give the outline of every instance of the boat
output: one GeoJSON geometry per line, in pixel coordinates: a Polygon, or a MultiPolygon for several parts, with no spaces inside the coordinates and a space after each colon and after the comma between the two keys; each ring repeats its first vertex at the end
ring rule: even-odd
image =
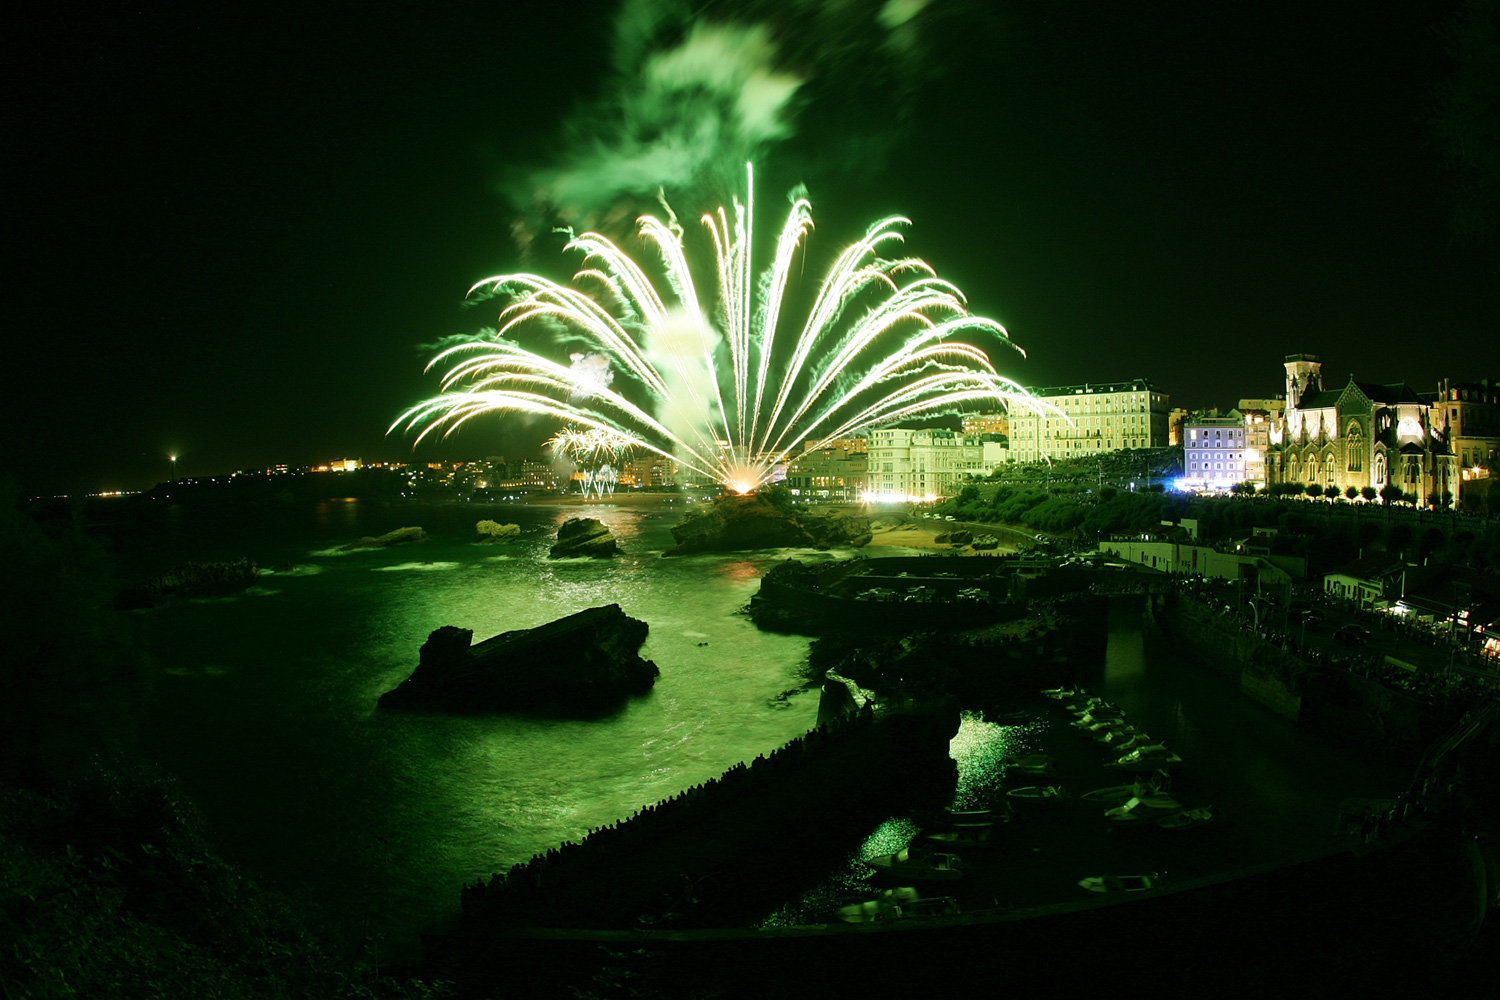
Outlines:
{"type": "Polygon", "coordinates": [[[1021,757],[1009,762],[1005,765],[1009,773],[1032,776],[1050,776],[1055,774],[1055,770],[1052,764],[1050,756],[1043,754],[1032,754],[1021,757]]]}
{"type": "Polygon", "coordinates": [[[1075,698],[1085,693],[1082,689],[1063,687],[1044,689],[1040,693],[1044,696],[1054,700],[1065,700],[1075,698]]]}
{"type": "Polygon", "coordinates": [[[962,827],[924,834],[924,839],[940,849],[947,850],[980,849],[991,847],[996,841],[994,825],[982,827],[962,827]]]}
{"type": "Polygon", "coordinates": [[[1079,886],[1089,891],[1101,893],[1118,892],[1137,892],[1146,891],[1158,887],[1160,883],[1157,875],[1135,875],[1133,876],[1103,876],[1084,878],[1079,881],[1079,886]]]}
{"type": "Polygon", "coordinates": [[[1155,825],[1161,829],[1178,830],[1200,825],[1206,822],[1212,818],[1211,807],[1205,806],[1180,812],[1157,820],[1155,825]]]}
{"type": "Polygon", "coordinates": [[[1150,823],[1171,816],[1180,814],[1185,810],[1180,802],[1169,795],[1149,795],[1145,796],[1133,796],[1121,805],[1107,810],[1104,815],[1108,819],[1116,822],[1138,824],[1150,823]]]}
{"type": "Polygon", "coordinates": [[[1028,801],[1037,801],[1070,797],[1069,793],[1060,786],[1021,786],[1007,791],[1005,795],[1014,799],[1028,801]]]}
{"type": "Polygon", "coordinates": [[[1101,705],[1097,705],[1085,712],[1079,712],[1079,718],[1067,724],[1081,728],[1090,726],[1118,726],[1125,721],[1125,712],[1120,709],[1105,708],[1101,705]]]}
{"type": "Polygon", "coordinates": [[[837,912],[839,919],[849,923],[867,923],[893,921],[918,917],[955,915],[960,912],[957,902],[953,897],[917,897],[889,903],[885,899],[870,900],[840,907],[837,912]]]}
{"type": "Polygon", "coordinates": [[[1114,718],[1098,718],[1087,715],[1069,724],[1071,727],[1092,734],[1118,730],[1130,726],[1123,716],[1114,718]]]}
{"type": "Polygon", "coordinates": [[[840,920],[849,923],[864,923],[896,918],[900,913],[900,906],[917,902],[921,898],[918,890],[914,887],[901,887],[884,891],[875,898],[839,907],[836,913],[840,920]]]}
{"type": "Polygon", "coordinates": [[[1118,744],[1135,737],[1146,737],[1147,733],[1127,724],[1112,728],[1101,729],[1090,733],[1091,737],[1102,744],[1109,745],[1118,744]]]}
{"type": "Polygon", "coordinates": [[[1050,766],[1052,760],[1050,755],[1037,753],[1039,754],[1030,754],[1015,758],[1010,764],[1012,766],[1020,766],[1024,767],[1039,766],[1050,766]]]}
{"type": "Polygon", "coordinates": [[[988,809],[978,810],[944,810],[911,810],[912,817],[924,826],[944,829],[977,828],[987,827],[1006,822],[1011,818],[1008,810],[997,811],[988,809]]]}
{"type": "Polygon", "coordinates": [[[946,853],[924,853],[907,848],[891,854],[866,859],[862,862],[880,873],[917,881],[928,880],[955,880],[962,877],[963,861],[957,855],[946,853]]]}
{"type": "Polygon", "coordinates": [[[1144,733],[1133,733],[1121,739],[1112,741],[1102,741],[1106,751],[1117,758],[1131,752],[1157,745],[1149,735],[1144,733]]]}
{"type": "Polygon", "coordinates": [[[1135,749],[1111,762],[1108,766],[1121,768],[1126,770],[1141,771],[1156,770],[1174,766],[1182,762],[1182,758],[1161,744],[1153,744],[1135,749]]]}
{"type": "Polygon", "coordinates": [[[1079,799],[1112,807],[1122,804],[1131,798],[1155,793],[1153,788],[1140,782],[1136,783],[1102,787],[1082,794],[1079,799]]]}

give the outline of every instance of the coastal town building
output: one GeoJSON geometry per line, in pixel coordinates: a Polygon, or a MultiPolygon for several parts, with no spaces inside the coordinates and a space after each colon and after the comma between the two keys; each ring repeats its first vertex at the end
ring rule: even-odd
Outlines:
{"type": "Polygon", "coordinates": [[[1448,422],[1451,449],[1458,460],[1460,479],[1465,482],[1490,476],[1500,454],[1500,382],[1488,379],[1478,382],[1460,382],[1445,380],[1440,383],[1437,406],[1443,409],[1448,422]]]}
{"type": "Polygon", "coordinates": [[[678,484],[678,465],[669,458],[651,453],[634,455],[622,465],[619,480],[619,485],[640,488],[658,488],[678,484]]]}
{"type": "MultiPolygon", "coordinates": [[[[870,431],[866,495],[874,499],[925,498],[951,495],[957,492],[964,477],[985,474],[990,470],[985,465],[985,442],[979,437],[964,436],[962,432],[944,429],[914,429],[894,427],[870,431]]],[[[992,441],[992,455],[1000,451],[992,441]]]]}
{"type": "Polygon", "coordinates": [[[1178,484],[1184,488],[1200,490],[1224,490],[1246,479],[1246,427],[1241,416],[1236,411],[1227,416],[1193,416],[1184,422],[1184,473],[1178,484]]]}
{"type": "Polygon", "coordinates": [[[1240,399],[1236,408],[1243,421],[1246,430],[1244,480],[1259,489],[1267,485],[1266,458],[1270,443],[1270,430],[1281,418],[1285,408],[1285,400],[1279,396],[1265,399],[1240,399]]]}
{"type": "Polygon", "coordinates": [[[1405,383],[1374,384],[1352,378],[1342,389],[1324,389],[1319,356],[1296,353],[1285,358],[1286,405],[1282,418],[1270,427],[1266,470],[1268,482],[1315,484],[1338,490],[1395,487],[1418,503],[1453,498],[1459,480],[1458,459],[1451,446],[1449,409],[1438,404],[1437,392],[1421,394],[1405,383]]]}
{"type": "MultiPolygon", "coordinates": [[[[841,446],[810,448],[787,464],[785,484],[795,495],[833,500],[857,500],[866,490],[868,455],[865,450],[853,451],[841,446]]],[[[862,445],[866,439],[859,438],[862,445]]]]}
{"type": "Polygon", "coordinates": [[[1184,439],[1182,426],[1189,416],[1189,411],[1184,408],[1170,408],[1168,416],[1168,447],[1182,447],[1184,439]]]}
{"type": "Polygon", "coordinates": [[[1028,390],[1044,405],[1013,404],[1010,413],[1009,460],[1023,462],[1060,458],[1074,458],[1118,450],[1166,447],[1169,439],[1169,396],[1144,378],[1122,382],[1034,388],[1028,390]]]}
{"type": "Polygon", "coordinates": [[[1002,412],[983,412],[962,414],[960,428],[965,436],[976,437],[988,434],[1008,437],[1009,429],[1009,414],[1002,412]]]}

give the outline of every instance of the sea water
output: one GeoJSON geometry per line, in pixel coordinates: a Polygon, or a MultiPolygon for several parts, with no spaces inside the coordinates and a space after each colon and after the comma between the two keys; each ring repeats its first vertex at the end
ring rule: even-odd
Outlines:
{"type": "MultiPolygon", "coordinates": [[[[230,599],[186,601],[132,614],[157,675],[146,731],[148,748],[201,808],[215,841],[263,878],[325,911],[328,924],[347,936],[369,934],[397,958],[413,953],[417,934],[455,916],[461,884],[491,875],[776,748],[815,725],[818,695],[801,688],[808,639],[759,631],[742,612],[764,571],[781,558],[828,559],[839,555],[785,549],[748,555],[663,556],[683,504],[635,499],[620,502],[489,505],[437,504],[392,505],[352,500],[286,508],[150,503],[92,510],[96,529],[116,551],[123,575],[160,571],[180,561],[246,557],[269,569],[250,591],[230,599]],[[475,641],[613,602],[651,627],[642,653],[662,670],[653,690],[604,719],[581,721],[513,713],[460,716],[377,709],[377,699],[411,673],[427,634],[445,624],[474,630],[475,641]],[[548,559],[547,552],[563,519],[582,514],[608,524],[624,553],[614,559],[548,559]],[[349,540],[411,525],[425,528],[429,541],[343,552],[349,540]],[[474,524],[480,518],[521,525],[520,541],[497,545],[476,542],[474,524]]],[[[566,672],[565,660],[544,667],[566,672]]]]}

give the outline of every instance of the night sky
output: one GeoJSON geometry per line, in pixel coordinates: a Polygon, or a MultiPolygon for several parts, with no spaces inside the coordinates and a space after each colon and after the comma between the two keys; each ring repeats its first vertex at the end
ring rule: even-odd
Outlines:
{"type": "MultiPolygon", "coordinates": [[[[624,239],[660,184],[686,221],[719,204],[745,155],[758,162],[762,232],[779,223],[786,191],[803,182],[815,206],[806,281],[878,216],[896,211],[913,219],[906,246],[967,292],[973,311],[1002,321],[1030,357],[992,351],[1003,372],[1030,386],[1147,377],[1188,408],[1277,392],[1285,353],[1320,353],[1328,380],[1406,381],[1425,391],[1438,379],[1500,376],[1498,235],[1456,236],[1454,180],[1431,122],[1438,86],[1457,65],[1434,27],[1458,2],[1407,0],[1363,6],[1300,3],[846,2],[576,3],[382,5],[321,2],[294,13],[260,5],[41,6],[10,20],[6,145],[12,266],[7,285],[6,464],[25,494],[145,488],[167,476],[174,451],[184,475],[346,458],[405,460],[410,440],[384,433],[399,411],[435,390],[421,345],[492,323],[496,307],[464,308],[463,292],[485,275],[528,269],[562,281],[577,267],[550,229],[559,220],[624,239]],[[754,66],[737,78],[729,60],[709,62],[725,93],[650,90],[684,44],[716,40],[754,66]]],[[[494,420],[418,453],[419,458],[526,457],[552,429],[494,420]]]]}

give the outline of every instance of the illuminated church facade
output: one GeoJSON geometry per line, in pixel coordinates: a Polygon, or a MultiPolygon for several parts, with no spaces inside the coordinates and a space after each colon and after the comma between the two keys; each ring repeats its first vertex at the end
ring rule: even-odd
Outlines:
{"type": "Polygon", "coordinates": [[[1404,383],[1378,384],[1351,380],[1341,389],[1323,388],[1320,358],[1309,353],[1286,356],[1286,405],[1279,421],[1271,429],[1265,463],[1268,482],[1315,483],[1340,490],[1396,486],[1424,505],[1431,497],[1455,499],[1459,488],[1459,462],[1452,446],[1446,408],[1439,404],[1437,393],[1420,394],[1404,383]]]}

